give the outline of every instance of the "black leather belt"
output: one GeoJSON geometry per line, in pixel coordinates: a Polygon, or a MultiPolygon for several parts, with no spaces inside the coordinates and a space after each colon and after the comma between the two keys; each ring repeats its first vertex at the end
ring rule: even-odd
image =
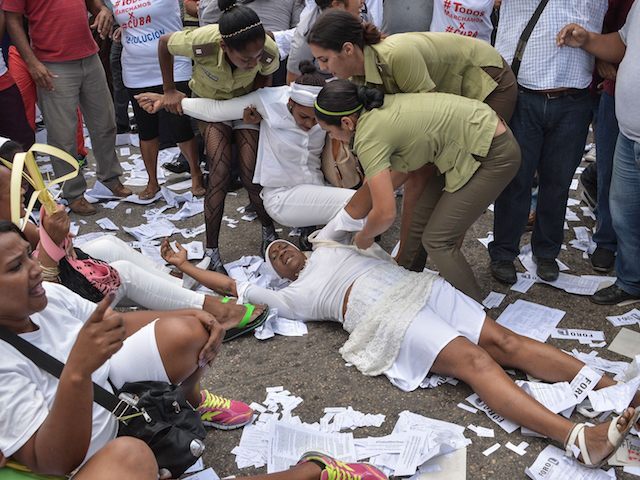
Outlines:
{"type": "Polygon", "coordinates": [[[568,88],[560,90],[534,90],[518,85],[519,90],[532,94],[543,96],[549,99],[554,99],[561,98],[566,96],[575,95],[579,95],[584,94],[588,92],[588,88],[582,89],[568,88]]]}

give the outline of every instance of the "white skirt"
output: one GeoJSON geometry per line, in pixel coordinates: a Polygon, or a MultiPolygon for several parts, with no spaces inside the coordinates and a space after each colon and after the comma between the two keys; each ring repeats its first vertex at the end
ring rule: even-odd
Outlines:
{"type": "Polygon", "coordinates": [[[411,391],[417,389],[428,374],[438,354],[456,337],[463,336],[477,345],[486,316],[483,306],[456,289],[442,278],[438,278],[434,282],[428,302],[411,322],[402,341],[399,353],[393,365],[384,373],[392,383],[403,391],[411,391]]]}

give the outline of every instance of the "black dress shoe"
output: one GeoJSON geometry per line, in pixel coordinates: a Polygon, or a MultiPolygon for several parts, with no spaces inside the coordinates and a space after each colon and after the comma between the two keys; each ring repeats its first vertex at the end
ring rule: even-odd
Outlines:
{"type": "Polygon", "coordinates": [[[552,282],[558,279],[559,273],[559,268],[555,258],[541,258],[533,256],[534,260],[537,265],[537,276],[543,280],[548,282],[552,282]]]}
{"type": "Polygon", "coordinates": [[[630,294],[623,290],[615,284],[600,290],[590,297],[590,299],[593,303],[601,305],[612,305],[631,300],[640,300],[640,296],[630,294]]]}
{"type": "Polygon", "coordinates": [[[179,174],[188,172],[190,171],[189,164],[186,158],[181,154],[177,158],[170,162],[163,164],[163,168],[173,173],[179,174]]]}
{"type": "Polygon", "coordinates": [[[615,253],[607,249],[601,247],[597,247],[593,253],[590,258],[592,267],[595,271],[602,272],[609,272],[613,267],[615,263],[615,253]]]}
{"type": "Polygon", "coordinates": [[[514,267],[513,261],[503,260],[495,260],[490,262],[490,270],[493,277],[500,282],[511,285],[516,283],[517,279],[515,265],[514,267]]]}

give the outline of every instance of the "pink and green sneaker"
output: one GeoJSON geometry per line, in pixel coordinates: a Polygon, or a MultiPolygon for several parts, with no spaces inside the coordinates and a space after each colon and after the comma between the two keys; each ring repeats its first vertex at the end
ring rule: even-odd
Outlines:
{"type": "Polygon", "coordinates": [[[248,405],[243,402],[229,399],[213,394],[204,388],[201,392],[201,401],[197,409],[200,414],[204,425],[224,430],[230,430],[240,428],[251,422],[254,411],[248,405]]]}
{"type": "Polygon", "coordinates": [[[342,462],[320,452],[311,451],[304,454],[299,461],[298,464],[309,462],[313,462],[323,469],[321,473],[320,480],[388,480],[387,476],[373,465],[366,463],[348,463],[342,462]]]}

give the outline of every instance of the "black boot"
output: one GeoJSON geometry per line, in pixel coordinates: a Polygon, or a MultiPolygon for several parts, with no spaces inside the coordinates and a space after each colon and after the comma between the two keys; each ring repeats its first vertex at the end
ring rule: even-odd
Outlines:
{"type": "Polygon", "coordinates": [[[300,228],[300,235],[298,240],[298,244],[301,251],[312,251],[312,244],[313,243],[309,242],[308,236],[318,228],[315,226],[311,226],[305,227],[300,228]]]}
{"type": "Polygon", "coordinates": [[[262,240],[261,253],[264,258],[266,249],[270,243],[278,239],[279,237],[276,232],[273,224],[267,226],[262,225],[262,240]]]}
{"type": "Polygon", "coordinates": [[[222,260],[220,255],[219,248],[214,248],[210,249],[207,249],[206,254],[211,260],[209,264],[207,269],[210,271],[214,271],[228,276],[228,273],[225,268],[222,260]]]}

